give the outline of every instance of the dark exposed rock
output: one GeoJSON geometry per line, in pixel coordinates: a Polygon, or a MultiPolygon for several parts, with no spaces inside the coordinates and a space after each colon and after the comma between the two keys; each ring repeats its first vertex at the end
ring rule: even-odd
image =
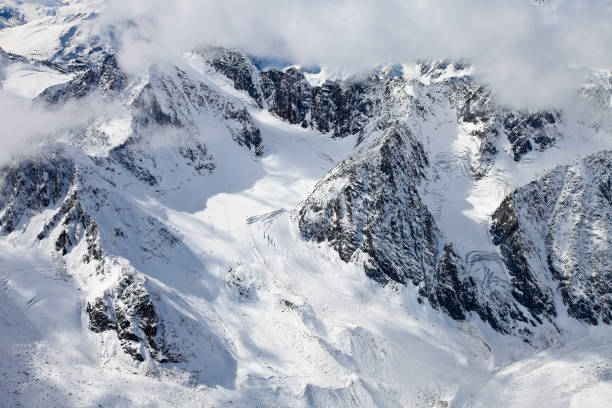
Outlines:
{"type": "Polygon", "coordinates": [[[212,157],[208,152],[207,148],[202,144],[198,143],[191,147],[179,147],[179,153],[187,160],[187,164],[194,167],[195,170],[202,174],[204,171],[211,172],[214,170],[215,166],[213,162],[212,157]]]}
{"type": "Polygon", "coordinates": [[[280,301],[281,309],[284,313],[285,310],[293,311],[299,313],[300,313],[300,310],[298,306],[294,303],[286,299],[281,299],[280,301]]]}
{"type": "Polygon", "coordinates": [[[377,95],[375,90],[380,81],[373,75],[362,80],[354,80],[342,82],[336,81],[327,81],[321,86],[312,88],[312,101],[311,126],[323,133],[332,132],[334,137],[342,137],[363,132],[368,121],[374,116],[375,107],[381,102],[376,99],[377,95]]]}
{"type": "Polygon", "coordinates": [[[83,258],[83,263],[89,263],[93,260],[100,262],[102,262],[103,258],[103,253],[100,242],[99,228],[97,223],[91,219],[90,222],[86,225],[85,236],[86,241],[87,245],[87,251],[83,258]]]}
{"type": "Polygon", "coordinates": [[[115,314],[117,322],[117,333],[120,340],[122,340],[122,346],[127,353],[132,355],[136,360],[143,361],[144,357],[132,343],[143,340],[135,333],[138,327],[146,337],[150,347],[154,350],[156,345],[153,339],[157,332],[157,316],[150,297],[142,285],[135,281],[135,275],[127,274],[119,283],[117,287],[117,298],[115,304],[115,314]]]}
{"type": "Polygon", "coordinates": [[[143,148],[150,131],[156,127],[160,127],[177,129],[185,135],[185,141],[173,147],[199,174],[214,169],[213,159],[197,131],[193,116],[194,112],[218,115],[225,123],[234,140],[239,144],[253,150],[257,156],[262,154],[262,145],[261,132],[254,124],[253,120],[244,106],[236,104],[219,94],[204,83],[193,79],[183,70],[176,68],[174,73],[152,71],[148,81],[131,104],[134,111],[134,127],[137,131],[120,145],[110,149],[109,156],[137,178],[152,186],[160,183],[160,178],[155,171],[157,164],[151,149],[143,148]]]}
{"type": "Polygon", "coordinates": [[[253,150],[256,155],[261,155],[263,151],[261,132],[255,125],[246,107],[233,102],[220,95],[203,82],[192,80],[187,73],[177,68],[178,84],[172,78],[161,76],[161,85],[157,87],[159,91],[164,90],[167,98],[185,100],[177,106],[167,105],[163,107],[164,111],[184,125],[189,122],[187,109],[190,107],[198,112],[213,112],[225,120],[226,125],[234,140],[239,144],[253,150]],[[182,115],[185,119],[180,119],[182,115]],[[179,109],[183,108],[186,112],[179,109]]]}
{"type": "Polygon", "coordinates": [[[375,106],[380,103],[374,90],[381,82],[377,74],[358,79],[327,81],[319,86],[313,86],[306,80],[303,69],[292,67],[285,69],[268,69],[256,72],[257,68],[251,63],[247,63],[243,54],[234,50],[215,48],[204,52],[215,69],[234,81],[234,88],[247,91],[261,107],[265,104],[274,115],[292,124],[297,124],[305,128],[310,127],[325,133],[332,132],[333,137],[342,137],[363,131],[367,122],[372,119],[375,106]],[[237,66],[228,66],[230,62],[237,63],[237,66]],[[260,97],[265,102],[260,104],[260,97]]]}
{"type": "MultiPolygon", "coordinates": [[[[0,196],[7,233],[13,226],[13,220],[18,220],[15,214],[31,217],[46,209],[52,209],[64,194],[63,200],[52,216],[47,219],[38,236],[39,241],[53,236],[55,249],[63,256],[69,256],[77,245],[84,245],[83,263],[96,262],[96,273],[104,274],[104,262],[99,227],[95,219],[101,207],[106,205],[108,192],[102,189],[83,182],[82,178],[89,180],[94,175],[88,174],[87,168],[77,168],[72,161],[58,159],[51,160],[33,160],[25,162],[16,168],[6,169],[0,196]]],[[[184,361],[179,348],[166,340],[163,323],[154,305],[154,301],[144,285],[144,279],[134,272],[127,271],[114,291],[108,293],[88,303],[85,311],[89,317],[91,330],[97,332],[116,330],[124,350],[139,362],[145,360],[144,349],[155,360],[161,362],[173,362],[184,361]]],[[[153,222],[147,236],[153,236],[150,232],[158,231],[160,241],[150,246],[159,252],[161,247],[177,245],[179,241],[170,231],[160,226],[160,222],[153,222]]]]}
{"type": "Polygon", "coordinates": [[[333,137],[342,137],[358,133],[364,130],[366,124],[373,116],[374,108],[377,102],[374,98],[377,94],[371,90],[378,85],[378,78],[373,75],[362,80],[338,81],[327,81],[321,86],[311,86],[305,78],[303,73],[294,68],[290,68],[285,71],[273,70],[261,72],[263,95],[271,112],[290,123],[313,128],[323,133],[332,132],[333,137]]]}
{"type": "Polygon", "coordinates": [[[448,80],[449,88],[449,99],[457,111],[457,120],[461,123],[471,124],[468,133],[479,141],[479,148],[471,168],[473,176],[478,179],[484,176],[493,164],[497,150],[495,146],[501,125],[501,115],[489,89],[470,78],[448,80]]]}
{"type": "Polygon", "coordinates": [[[369,261],[364,265],[367,275],[382,283],[392,280],[403,283],[411,280],[416,286],[424,282],[424,275],[435,267],[439,233],[433,222],[433,218],[420,199],[416,186],[422,178],[427,161],[422,147],[406,128],[397,128],[389,131],[385,137],[365,151],[349,158],[332,170],[317,186],[300,210],[299,224],[304,237],[318,241],[328,241],[344,261],[350,261],[357,250],[369,255],[369,261]]]}
{"type": "Polygon", "coordinates": [[[363,268],[368,276],[383,284],[393,281],[416,286],[419,295],[429,300],[432,306],[439,307],[455,319],[462,320],[473,310],[501,331],[505,329],[497,321],[500,317],[487,309],[488,305],[479,303],[476,283],[466,273],[464,262],[455,252],[451,244],[443,245],[443,238],[431,214],[422,202],[417,187],[424,177],[424,171],[428,164],[423,148],[408,129],[401,127],[391,130],[375,144],[348,158],[334,169],[319,183],[300,209],[299,226],[304,237],[320,242],[326,241],[336,250],[343,261],[348,262],[354,260],[357,252],[368,254],[363,268]]]}
{"type": "Polygon", "coordinates": [[[236,49],[229,49],[218,47],[212,47],[201,51],[207,58],[209,62],[216,70],[232,80],[236,89],[246,91],[256,102],[259,107],[264,108],[263,103],[264,99],[259,82],[259,73],[256,67],[252,63],[248,56],[241,51],[236,49]]]}
{"type": "Polygon", "coordinates": [[[92,302],[88,302],[86,308],[86,312],[89,318],[89,329],[97,333],[99,333],[110,330],[117,330],[117,327],[112,309],[105,298],[97,298],[92,302]]]}
{"type": "Polygon", "coordinates": [[[311,105],[311,86],[306,80],[303,74],[294,68],[290,68],[285,71],[273,70],[261,72],[261,84],[264,97],[267,101],[270,112],[292,124],[299,124],[303,127],[309,127],[309,117],[311,105]]]}
{"type": "Polygon", "coordinates": [[[250,149],[254,150],[255,154],[259,156],[263,154],[262,138],[260,129],[255,126],[246,108],[241,108],[233,109],[230,107],[223,112],[226,119],[234,121],[237,125],[236,127],[228,127],[234,138],[237,143],[245,146],[250,149]]]}
{"type": "Polygon", "coordinates": [[[337,82],[327,81],[320,87],[313,88],[312,93],[312,123],[314,127],[323,133],[327,133],[334,130],[334,124],[338,108],[341,104],[343,90],[337,82]]]}
{"type": "Polygon", "coordinates": [[[162,108],[158,100],[152,85],[150,83],[145,85],[140,93],[133,103],[133,107],[139,112],[138,121],[141,126],[146,127],[153,123],[160,125],[182,126],[181,120],[178,117],[176,111],[165,112],[162,108]]]}
{"type": "Polygon", "coordinates": [[[467,265],[451,244],[446,242],[433,217],[420,198],[419,185],[423,180],[428,161],[423,148],[408,129],[400,126],[391,129],[369,146],[363,148],[338,165],[319,183],[300,209],[299,226],[304,238],[321,242],[325,241],[338,252],[340,258],[346,262],[364,259],[364,270],[369,277],[383,284],[393,281],[414,285],[420,297],[427,299],[432,306],[441,309],[454,319],[465,320],[472,311],[500,332],[518,334],[528,340],[533,331],[529,327],[551,322],[556,313],[551,290],[543,278],[529,269],[527,256],[517,252],[527,247],[526,241],[513,235],[520,229],[511,214],[511,208],[502,207],[496,214],[497,219],[492,230],[496,243],[500,245],[512,280],[510,288],[481,286],[470,276],[467,265]],[[359,254],[368,255],[363,258],[359,254]]]}
{"type": "Polygon", "coordinates": [[[454,320],[465,320],[466,316],[466,312],[479,310],[476,289],[476,285],[473,279],[467,275],[463,261],[455,252],[451,244],[446,244],[439,259],[433,275],[431,286],[435,288],[427,296],[433,305],[437,305],[446,311],[454,320]]]}
{"type": "Polygon", "coordinates": [[[74,174],[74,167],[71,161],[58,156],[43,160],[25,160],[17,166],[3,169],[0,179],[0,227],[3,232],[8,233],[13,231],[20,222],[24,214],[32,215],[44,209],[62,199],[67,192],[73,180],[74,174]]]}
{"type": "Polygon", "coordinates": [[[511,111],[505,111],[504,114],[503,124],[504,130],[511,146],[515,161],[519,161],[521,157],[535,148],[542,151],[551,146],[560,136],[555,124],[560,120],[560,112],[553,112],[539,111],[534,113],[511,111]]]}
{"type": "Polygon", "coordinates": [[[82,262],[89,263],[93,260],[102,262],[102,252],[98,230],[98,226],[94,219],[84,210],[81,203],[79,191],[73,186],[72,193],[67,195],[59,208],[52,217],[43,227],[37,238],[41,240],[47,237],[51,231],[59,227],[59,233],[55,242],[55,249],[62,255],[66,255],[84,237],[87,245],[87,250],[82,262]]]}
{"type": "Polygon", "coordinates": [[[109,330],[116,331],[123,350],[137,361],[144,361],[147,356],[143,354],[144,350],[155,360],[162,363],[183,361],[183,357],[170,346],[164,336],[165,327],[155,307],[152,297],[146,289],[143,278],[133,272],[126,272],[112,293],[96,299],[88,303],[86,310],[89,317],[89,326],[91,330],[98,333],[109,330]]]}
{"type": "Polygon", "coordinates": [[[513,289],[512,296],[530,311],[537,320],[541,314],[546,313],[551,316],[555,316],[556,312],[554,307],[551,290],[538,280],[536,273],[532,271],[526,258],[528,253],[531,249],[529,244],[522,235],[521,229],[510,198],[506,198],[493,215],[493,221],[491,229],[494,244],[499,245],[506,265],[511,276],[513,289]]]}
{"type": "MultiPolygon", "coordinates": [[[[260,73],[261,91],[270,111],[287,122],[316,129],[323,133],[331,132],[335,138],[361,133],[375,116],[376,109],[382,104],[376,89],[397,78],[392,72],[381,76],[374,75],[346,80],[327,81],[319,86],[310,86],[301,70],[291,67],[285,70],[271,69],[260,73]]],[[[479,147],[472,164],[472,174],[477,179],[483,177],[493,164],[497,151],[496,142],[503,129],[510,142],[514,157],[517,161],[536,146],[537,150],[544,150],[551,146],[559,136],[555,126],[561,115],[557,112],[538,112],[534,113],[503,111],[495,102],[490,90],[470,76],[451,76],[448,80],[446,74],[449,69],[458,72],[468,69],[468,64],[462,61],[443,60],[437,62],[420,64],[421,75],[426,76],[433,82],[440,81],[445,84],[450,101],[457,111],[457,118],[460,123],[470,124],[468,132],[479,141],[479,147]]],[[[240,76],[226,67],[220,66],[216,69],[230,77],[249,78],[248,84],[254,84],[258,81],[253,78],[253,67],[242,69],[240,76]]],[[[243,81],[239,81],[236,89],[255,89],[254,85],[241,85],[243,81]]],[[[226,50],[224,55],[232,55],[231,51],[226,50]]]]}
{"type": "MultiPolygon", "coordinates": [[[[258,81],[252,71],[256,68],[244,61],[245,56],[230,50],[218,49],[223,58],[217,63],[211,62],[216,69],[231,78],[238,78],[235,88],[249,91],[257,102],[260,90],[270,112],[289,123],[316,129],[323,133],[331,132],[335,138],[362,133],[384,103],[378,91],[401,77],[401,70],[398,75],[392,71],[344,80],[327,81],[319,86],[311,86],[301,71],[293,67],[284,70],[272,69],[260,72],[258,81]],[[235,58],[239,60],[237,72],[225,66],[235,58]]],[[[465,128],[468,134],[478,140],[478,149],[472,162],[472,174],[477,179],[483,177],[492,166],[497,152],[497,140],[502,131],[508,136],[515,161],[519,161],[524,154],[534,149],[544,150],[553,145],[560,135],[555,125],[560,119],[560,112],[528,112],[503,110],[495,101],[489,89],[466,73],[469,65],[463,61],[442,60],[435,62],[422,62],[419,66],[421,75],[433,84],[443,83],[452,106],[457,110],[457,121],[471,125],[465,128]]]]}
{"type": "Polygon", "coordinates": [[[104,95],[109,96],[118,92],[126,85],[126,75],[119,68],[116,59],[113,55],[109,55],[98,65],[87,68],[84,72],[77,74],[77,76],[69,82],[52,86],[44,90],[36,99],[37,101],[52,104],[63,103],[69,100],[82,98],[94,92],[99,92],[104,95]]]}
{"type": "Polygon", "coordinates": [[[109,155],[111,158],[115,160],[132,174],[136,178],[152,186],[158,183],[158,179],[152,174],[148,167],[146,162],[148,158],[147,156],[140,154],[134,151],[133,140],[129,140],[110,150],[109,155]]]}
{"type": "Polygon", "coordinates": [[[606,151],[595,154],[570,166],[560,166],[540,179],[518,189],[505,200],[493,216],[492,232],[495,244],[500,245],[507,266],[516,281],[514,295],[534,313],[554,314],[550,290],[546,289],[547,279],[554,279],[558,284],[569,315],[592,324],[612,322],[612,255],[610,241],[612,234],[612,212],[609,189],[612,172],[612,152],[606,151]]]}

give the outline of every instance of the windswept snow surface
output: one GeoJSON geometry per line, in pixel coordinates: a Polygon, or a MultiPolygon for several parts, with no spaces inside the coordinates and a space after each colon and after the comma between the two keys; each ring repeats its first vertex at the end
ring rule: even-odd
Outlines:
{"type": "Polygon", "coordinates": [[[585,407],[604,407],[610,404],[612,393],[612,347],[610,347],[610,334],[606,332],[586,331],[583,338],[568,342],[560,347],[543,351],[535,355],[500,368],[470,402],[467,406],[480,407],[516,406],[521,407],[537,406],[578,408],[585,407]]]}
{"type": "Polygon", "coordinates": [[[92,51],[97,52],[106,47],[105,41],[112,39],[112,34],[105,28],[100,18],[96,19],[105,6],[105,0],[58,1],[54,0],[44,1],[31,1],[5,0],[6,5],[18,8],[25,18],[25,24],[0,30],[0,45],[5,51],[23,56],[35,60],[49,60],[74,57],[88,54],[92,51]]]}
{"type": "Polygon", "coordinates": [[[24,98],[33,99],[50,86],[67,82],[72,79],[72,75],[63,74],[43,66],[32,64],[19,64],[10,64],[6,69],[4,73],[5,77],[4,81],[0,82],[0,88],[10,94],[24,98]]]}

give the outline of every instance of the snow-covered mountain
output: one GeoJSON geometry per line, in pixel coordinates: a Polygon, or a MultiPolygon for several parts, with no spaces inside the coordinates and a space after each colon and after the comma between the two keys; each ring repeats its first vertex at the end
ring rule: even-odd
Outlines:
{"type": "Polygon", "coordinates": [[[6,116],[3,140],[33,129],[0,169],[0,388],[5,406],[475,406],[604,406],[612,397],[612,197],[612,73],[595,72],[570,104],[537,111],[503,106],[467,62],[446,60],[385,65],[353,75],[332,75],[323,70],[264,63],[240,50],[203,46],[135,72],[122,69],[116,28],[103,18],[104,2],[98,1],[11,2],[0,8],[0,103],[24,106],[20,124],[6,116]]]}

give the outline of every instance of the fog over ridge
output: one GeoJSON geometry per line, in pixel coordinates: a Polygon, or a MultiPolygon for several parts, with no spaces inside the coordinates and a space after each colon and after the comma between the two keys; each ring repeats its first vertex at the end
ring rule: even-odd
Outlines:
{"type": "Polygon", "coordinates": [[[108,21],[123,27],[120,43],[120,61],[129,70],[138,70],[156,60],[175,57],[186,50],[202,44],[210,44],[241,48],[252,54],[279,57],[303,65],[320,64],[331,68],[357,71],[386,63],[409,62],[419,59],[466,58],[476,66],[475,74],[492,85],[502,101],[508,104],[526,107],[550,107],[571,96],[591,69],[610,69],[612,65],[612,51],[608,46],[612,41],[612,6],[608,0],[578,1],[556,0],[539,5],[531,0],[443,0],[432,2],[421,0],[383,0],[375,2],[364,0],[319,0],[287,2],[276,0],[257,2],[242,0],[213,1],[181,0],[174,2],[136,0],[128,2],[110,0],[105,16],[108,21]]]}

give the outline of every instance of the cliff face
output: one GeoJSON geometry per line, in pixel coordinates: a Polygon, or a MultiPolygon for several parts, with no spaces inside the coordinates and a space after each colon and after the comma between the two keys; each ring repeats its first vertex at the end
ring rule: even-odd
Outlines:
{"type": "Polygon", "coordinates": [[[329,242],[344,261],[350,261],[357,250],[371,256],[365,267],[366,273],[374,279],[382,283],[392,280],[402,283],[411,282],[418,285],[430,274],[435,265],[439,242],[439,235],[431,215],[421,201],[417,191],[418,183],[423,179],[423,169],[428,164],[423,149],[407,128],[390,129],[379,141],[367,149],[347,159],[329,174],[319,183],[300,211],[300,229],[306,238],[329,242]]]}
{"type": "Polygon", "coordinates": [[[495,244],[500,246],[506,264],[514,279],[522,279],[528,284],[517,286],[513,295],[522,303],[530,303],[533,309],[541,313],[554,314],[553,293],[558,287],[568,314],[575,318],[594,324],[611,322],[610,307],[611,296],[610,275],[612,268],[610,262],[611,251],[609,241],[612,226],[610,192],[612,154],[608,150],[585,158],[575,164],[558,167],[540,179],[518,189],[504,200],[494,214],[491,230],[495,244]]]}

